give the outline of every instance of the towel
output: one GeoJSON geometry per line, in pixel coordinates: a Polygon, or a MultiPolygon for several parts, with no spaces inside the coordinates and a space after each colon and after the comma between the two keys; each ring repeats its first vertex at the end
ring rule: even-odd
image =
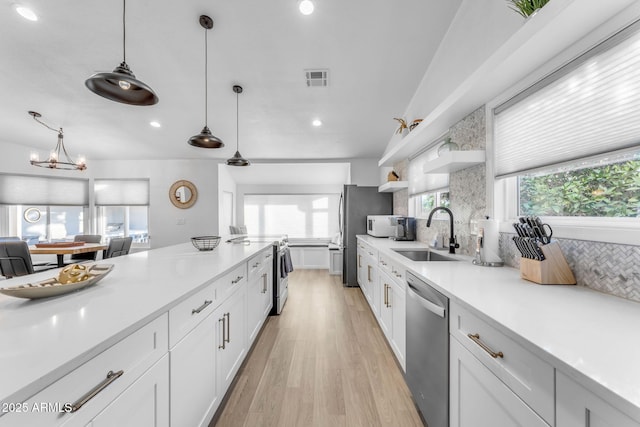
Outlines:
{"type": "Polygon", "coordinates": [[[290,254],[290,250],[286,247],[283,251],[282,256],[280,260],[281,266],[280,264],[281,276],[282,278],[286,278],[290,272],[294,271],[293,267],[290,254]]]}

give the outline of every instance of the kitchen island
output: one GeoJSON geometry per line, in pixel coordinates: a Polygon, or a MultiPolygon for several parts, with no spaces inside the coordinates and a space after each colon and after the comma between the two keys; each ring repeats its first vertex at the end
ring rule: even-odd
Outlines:
{"type": "MultiPolygon", "coordinates": [[[[449,326],[450,338],[451,426],[466,425],[461,420],[464,415],[474,414],[477,423],[483,407],[465,408],[466,402],[459,401],[466,391],[462,389],[473,379],[458,377],[485,367],[492,373],[482,378],[497,378],[496,387],[504,389],[504,396],[513,391],[515,402],[525,403],[541,425],[565,426],[601,425],[640,426],[640,345],[637,339],[637,328],[640,323],[640,303],[600,293],[584,287],[540,285],[521,279],[519,270],[507,267],[499,268],[474,266],[469,257],[438,251],[442,255],[456,257],[459,262],[412,261],[392,249],[427,249],[426,244],[418,242],[397,242],[389,239],[357,236],[371,260],[363,260],[363,265],[380,261],[379,269],[382,274],[386,265],[394,265],[398,277],[410,271],[449,298],[450,309],[449,326]],[[492,357],[467,335],[478,335],[494,352],[492,357]],[[465,362],[483,361],[471,369],[465,362]],[[457,357],[463,351],[472,357],[457,357]],[[503,356],[496,355],[499,350],[504,350],[503,356]]],[[[376,264],[370,264],[369,271],[365,269],[364,277],[376,277],[376,264]]],[[[503,407],[509,406],[507,400],[501,399],[503,407]]],[[[537,420],[523,425],[538,425],[537,420]]],[[[485,383],[486,390],[495,390],[485,383]]],[[[482,402],[480,394],[475,399],[482,402]]],[[[502,425],[497,420],[493,425],[502,425]]]]}
{"type": "MultiPolygon", "coordinates": [[[[271,243],[238,244],[222,243],[213,251],[200,252],[188,243],[133,254],[100,262],[114,264],[114,270],[99,283],[80,291],[53,298],[27,300],[0,295],[0,425],[84,425],[117,397],[116,390],[122,391],[143,376],[147,369],[159,372],[161,380],[153,386],[151,395],[156,401],[150,415],[156,418],[154,425],[169,425],[169,367],[169,349],[177,355],[180,344],[199,330],[211,339],[206,351],[221,351],[229,347],[238,349],[225,373],[214,367],[212,372],[226,375],[224,381],[216,382],[216,378],[205,379],[215,385],[215,402],[208,406],[199,420],[204,426],[208,423],[230,383],[229,374],[236,372],[250,345],[246,335],[246,317],[253,290],[251,284],[256,283],[258,294],[270,295],[267,276],[271,277],[271,243]],[[69,406],[106,378],[110,381],[96,397],[80,405],[85,407],[69,413],[69,406]],[[132,368],[118,377],[119,362],[132,368]],[[107,368],[98,367],[98,373],[93,374],[94,366],[103,359],[107,368]],[[234,307],[238,309],[239,317],[230,325],[234,307]],[[219,305],[221,322],[214,318],[219,305]],[[86,384],[77,384],[83,378],[90,378],[86,384]],[[264,280],[252,280],[255,275],[264,280]]],[[[37,282],[57,275],[58,269],[0,282],[1,288],[37,282]]],[[[214,359],[216,363],[224,361],[226,356],[218,354],[214,359]]],[[[200,366],[191,366],[191,371],[199,370],[200,366]]]]}

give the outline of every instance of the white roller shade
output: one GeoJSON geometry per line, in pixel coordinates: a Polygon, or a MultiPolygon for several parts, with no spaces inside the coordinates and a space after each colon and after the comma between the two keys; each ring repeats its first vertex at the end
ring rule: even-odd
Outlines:
{"type": "Polygon", "coordinates": [[[437,158],[437,146],[431,149],[426,151],[411,159],[408,166],[409,186],[409,196],[413,196],[419,194],[448,188],[449,184],[449,174],[425,174],[423,171],[424,165],[428,162],[437,158]]]}
{"type": "Polygon", "coordinates": [[[95,195],[95,206],[144,206],[149,205],[149,179],[124,179],[120,180],[100,179],[96,179],[94,183],[95,195]]]}
{"type": "Polygon", "coordinates": [[[84,179],[59,178],[44,176],[18,175],[0,174],[0,204],[13,205],[47,205],[70,206],[88,206],[89,202],[88,184],[88,180],[84,179]]]}
{"type": "Polygon", "coordinates": [[[495,118],[495,166],[496,176],[512,175],[525,171],[640,145],[640,34],[637,23],[596,47],[494,110],[495,118]]]}

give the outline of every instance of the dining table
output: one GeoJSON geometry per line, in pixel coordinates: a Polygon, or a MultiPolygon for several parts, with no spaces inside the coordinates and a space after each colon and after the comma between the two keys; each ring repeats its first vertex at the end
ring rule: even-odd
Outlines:
{"type": "Polygon", "coordinates": [[[69,242],[58,242],[60,243],[40,244],[29,246],[29,250],[32,255],[39,254],[37,255],[46,254],[55,254],[57,257],[57,267],[64,267],[64,255],[69,255],[106,250],[109,247],[105,244],[99,243],[69,242]]]}

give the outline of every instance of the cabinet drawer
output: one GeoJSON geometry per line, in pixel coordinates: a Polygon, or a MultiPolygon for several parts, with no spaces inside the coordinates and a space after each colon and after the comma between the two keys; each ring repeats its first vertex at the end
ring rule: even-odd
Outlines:
{"type": "Polygon", "coordinates": [[[554,420],[554,370],[552,366],[538,357],[506,335],[474,314],[456,304],[451,304],[450,333],[465,347],[472,353],[507,386],[524,401],[548,423],[552,425],[554,420]]]}
{"type": "Polygon", "coordinates": [[[135,381],[168,351],[168,325],[167,314],[164,314],[115,344],[24,402],[29,409],[29,413],[8,413],[0,419],[0,425],[27,425],[31,427],[41,426],[45,427],[58,426],[65,422],[66,426],[84,426],[135,381]],[[64,404],[69,408],[74,404],[80,408],[73,412],[64,412],[64,404]],[[86,399],[90,392],[98,390],[99,385],[104,386],[95,393],[91,399],[86,399]],[[85,403],[80,404],[84,397],[85,403]],[[42,405],[49,405],[43,409],[42,405]]]}
{"type": "Polygon", "coordinates": [[[388,273],[389,276],[404,290],[406,286],[405,276],[406,272],[406,268],[402,266],[402,265],[383,253],[379,253],[379,265],[381,269],[388,273]]]}
{"type": "Polygon", "coordinates": [[[218,306],[217,291],[215,284],[211,284],[181,302],[169,311],[169,347],[172,348],[198,324],[210,314],[218,306]]]}
{"type": "Polygon", "coordinates": [[[257,277],[261,276],[265,269],[271,265],[272,261],[272,250],[266,250],[255,255],[247,261],[248,276],[248,280],[251,281],[257,277]]]}
{"type": "Polygon", "coordinates": [[[215,281],[216,292],[217,300],[221,303],[229,297],[240,287],[247,282],[247,263],[244,262],[215,281]]]}

